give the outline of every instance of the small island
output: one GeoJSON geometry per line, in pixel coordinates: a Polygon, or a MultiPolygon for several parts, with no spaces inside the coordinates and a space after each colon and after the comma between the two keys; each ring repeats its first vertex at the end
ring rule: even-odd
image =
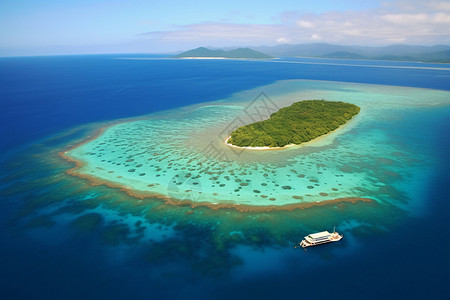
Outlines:
{"type": "Polygon", "coordinates": [[[204,58],[241,59],[269,59],[273,58],[273,57],[264,53],[248,48],[239,48],[227,51],[218,49],[216,50],[208,49],[204,47],[200,47],[195,49],[193,49],[179,54],[173,57],[176,58],[191,58],[197,59],[204,58]]]}
{"type": "Polygon", "coordinates": [[[283,108],[271,115],[269,119],[257,122],[240,127],[232,132],[226,142],[229,145],[241,147],[283,147],[293,144],[298,145],[312,140],[335,130],[347,122],[360,112],[360,108],[354,104],[339,102],[320,100],[304,100],[283,108]]]}

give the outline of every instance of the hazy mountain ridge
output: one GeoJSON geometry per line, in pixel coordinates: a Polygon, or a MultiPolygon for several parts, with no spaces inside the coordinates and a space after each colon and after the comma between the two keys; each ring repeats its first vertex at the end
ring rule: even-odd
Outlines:
{"type": "Polygon", "coordinates": [[[360,59],[387,60],[416,61],[450,63],[450,46],[446,45],[426,46],[400,45],[395,45],[380,47],[358,46],[345,46],[320,43],[306,44],[291,45],[287,44],[270,47],[270,46],[253,47],[257,50],[264,52],[277,57],[288,56],[318,57],[325,58],[360,59]]]}
{"type": "Polygon", "coordinates": [[[198,48],[194,49],[183,52],[173,57],[180,58],[192,58],[199,57],[234,58],[241,58],[262,59],[269,59],[273,57],[264,53],[248,48],[238,48],[230,50],[214,49],[210,49],[203,47],[198,48]]]}

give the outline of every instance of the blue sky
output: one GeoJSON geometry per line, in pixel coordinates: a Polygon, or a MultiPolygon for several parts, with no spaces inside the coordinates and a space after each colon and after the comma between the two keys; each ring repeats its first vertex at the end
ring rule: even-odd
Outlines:
{"type": "Polygon", "coordinates": [[[205,1],[201,0],[181,1],[177,0],[155,1],[131,0],[125,1],[109,0],[1,0],[0,5],[0,55],[16,55],[127,52],[167,52],[184,50],[199,46],[225,47],[230,46],[250,46],[322,42],[351,45],[425,44],[450,44],[450,1],[446,0],[363,0],[313,0],[257,1],[251,0],[205,1]]]}

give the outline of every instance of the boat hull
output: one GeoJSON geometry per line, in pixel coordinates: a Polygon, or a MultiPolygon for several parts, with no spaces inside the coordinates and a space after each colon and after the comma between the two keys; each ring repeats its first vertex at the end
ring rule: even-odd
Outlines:
{"type": "Polygon", "coordinates": [[[333,232],[328,239],[324,240],[318,241],[311,240],[311,238],[305,237],[299,244],[300,246],[304,248],[306,247],[315,246],[328,243],[340,241],[343,237],[343,235],[339,235],[337,232],[333,232]]]}

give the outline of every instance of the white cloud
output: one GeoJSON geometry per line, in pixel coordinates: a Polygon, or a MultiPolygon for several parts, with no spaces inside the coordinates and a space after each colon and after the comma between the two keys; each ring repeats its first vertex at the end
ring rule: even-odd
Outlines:
{"type": "Polygon", "coordinates": [[[291,40],[287,38],[283,37],[279,38],[276,40],[277,43],[282,44],[286,44],[291,42],[291,40]]]}
{"type": "Polygon", "coordinates": [[[360,30],[356,29],[344,29],[343,31],[342,29],[342,34],[349,36],[361,36],[362,34],[360,30]]]}
{"type": "Polygon", "coordinates": [[[394,37],[392,38],[391,38],[386,39],[390,42],[394,43],[398,44],[396,43],[401,43],[405,42],[406,38],[402,37],[394,37]]]}
{"type": "Polygon", "coordinates": [[[438,13],[434,15],[433,22],[438,23],[445,23],[450,24],[450,14],[446,13],[438,13]]]}
{"type": "Polygon", "coordinates": [[[444,13],[439,13],[431,14],[422,13],[418,14],[390,14],[382,16],[383,19],[389,22],[397,24],[407,25],[411,25],[411,26],[420,24],[429,23],[450,23],[450,14],[444,13]]]}
{"type": "Polygon", "coordinates": [[[433,1],[429,3],[430,7],[435,8],[433,9],[441,10],[450,11],[450,2],[446,1],[433,1]]]}
{"type": "Polygon", "coordinates": [[[450,2],[448,1],[431,1],[429,2],[428,3],[429,7],[433,9],[439,10],[443,10],[450,11],[450,2]]]}
{"type": "Polygon", "coordinates": [[[361,11],[330,11],[319,14],[308,14],[292,11],[283,12],[273,18],[278,22],[274,24],[239,24],[208,22],[181,26],[169,31],[159,32],[151,32],[143,35],[154,39],[158,42],[165,42],[172,41],[182,45],[184,41],[199,45],[222,46],[246,46],[271,45],[283,43],[305,43],[319,41],[341,44],[384,45],[395,43],[422,44],[450,44],[450,1],[397,0],[385,3],[385,5],[377,9],[361,11]]]}
{"type": "Polygon", "coordinates": [[[314,28],[315,26],[315,24],[311,22],[303,20],[299,20],[295,23],[300,27],[305,28],[314,28]]]}
{"type": "Polygon", "coordinates": [[[272,42],[277,40],[283,33],[282,26],[278,25],[275,26],[271,25],[243,24],[235,24],[215,22],[206,22],[204,23],[194,24],[176,27],[178,28],[174,30],[168,31],[149,32],[141,35],[157,38],[161,40],[174,40],[178,41],[193,40],[201,42],[216,41],[234,41],[238,42],[242,41],[247,42],[260,40],[261,41],[267,40],[272,42]]]}
{"type": "Polygon", "coordinates": [[[389,22],[396,24],[415,24],[419,22],[424,22],[428,20],[430,18],[427,14],[421,13],[423,14],[389,14],[381,16],[381,18],[389,22]]]}

